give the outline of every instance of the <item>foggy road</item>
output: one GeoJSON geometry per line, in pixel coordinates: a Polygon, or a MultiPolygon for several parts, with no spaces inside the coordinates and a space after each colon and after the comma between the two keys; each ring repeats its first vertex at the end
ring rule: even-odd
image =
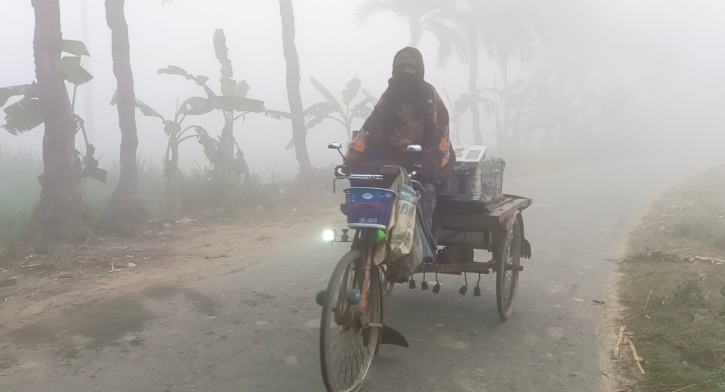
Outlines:
{"type": "MultiPolygon", "coordinates": [[[[612,260],[624,251],[627,231],[633,227],[637,218],[660,193],[703,166],[692,163],[641,160],[579,169],[505,182],[505,192],[533,197],[535,206],[524,212],[527,237],[533,245],[533,259],[525,260],[513,317],[506,323],[500,322],[496,309],[494,275],[482,277],[483,297],[457,294],[464,278],[443,276],[440,296],[398,284],[392,296],[386,298],[386,322],[406,335],[410,349],[382,345],[363,391],[606,391],[600,363],[599,329],[604,328],[605,307],[591,301],[604,300],[616,265],[612,260]]],[[[235,255],[224,270],[214,270],[197,279],[149,287],[133,298],[124,297],[91,306],[93,318],[115,317],[113,327],[98,333],[84,351],[44,344],[42,329],[29,337],[18,366],[0,371],[0,391],[323,391],[318,358],[318,327],[320,310],[313,296],[324,287],[337,260],[346,251],[345,244],[330,246],[320,242],[321,229],[343,225],[342,218],[316,220],[289,242],[276,243],[265,253],[235,255]]]]}

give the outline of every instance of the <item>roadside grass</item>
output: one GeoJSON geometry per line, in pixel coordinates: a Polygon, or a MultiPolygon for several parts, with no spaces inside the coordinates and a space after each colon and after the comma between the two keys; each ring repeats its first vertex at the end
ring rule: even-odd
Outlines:
{"type": "MultiPolygon", "coordinates": [[[[25,231],[26,225],[40,196],[40,186],[36,177],[43,172],[42,158],[39,153],[27,150],[16,150],[0,144],[0,246],[13,242],[25,231]]],[[[292,180],[281,177],[277,172],[265,173],[275,180],[265,182],[256,174],[250,175],[250,180],[231,195],[228,208],[216,208],[217,199],[213,187],[200,169],[194,168],[184,172],[184,188],[182,194],[183,213],[196,218],[221,218],[235,214],[239,210],[261,207],[270,208],[278,204],[284,203],[285,195],[289,198],[295,190],[295,184],[292,180]]],[[[161,221],[172,221],[180,218],[168,215],[163,162],[142,157],[139,161],[139,181],[138,186],[139,196],[151,218],[161,221]]],[[[92,179],[83,179],[80,190],[83,201],[96,218],[99,227],[103,227],[102,216],[118,182],[120,169],[117,162],[109,163],[102,161],[100,167],[108,171],[107,180],[105,184],[92,179]]]]}
{"type": "Polygon", "coordinates": [[[620,321],[631,334],[646,373],[643,377],[636,375],[633,357],[629,350],[620,360],[621,369],[630,376],[637,376],[639,391],[725,391],[725,260],[725,181],[725,166],[710,170],[668,191],[646,214],[640,227],[633,232],[629,245],[634,253],[621,264],[622,275],[619,291],[619,302],[625,309],[620,321]]]}
{"type": "Polygon", "coordinates": [[[33,208],[38,200],[40,192],[40,186],[36,177],[42,173],[42,160],[37,153],[25,150],[12,150],[8,147],[0,145],[0,245],[12,239],[13,235],[21,230],[27,219],[31,216],[33,208]]]}

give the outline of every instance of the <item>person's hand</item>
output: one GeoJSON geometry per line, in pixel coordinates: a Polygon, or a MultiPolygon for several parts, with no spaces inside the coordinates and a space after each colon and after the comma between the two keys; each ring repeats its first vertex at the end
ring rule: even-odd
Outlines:
{"type": "Polygon", "coordinates": [[[342,164],[344,165],[339,165],[335,167],[335,176],[338,177],[346,177],[348,174],[348,170],[347,165],[346,165],[342,164]]]}
{"type": "Polygon", "coordinates": [[[413,171],[412,169],[411,176],[421,175],[420,174],[422,170],[422,165],[420,164],[414,164],[413,167],[413,171]]]}

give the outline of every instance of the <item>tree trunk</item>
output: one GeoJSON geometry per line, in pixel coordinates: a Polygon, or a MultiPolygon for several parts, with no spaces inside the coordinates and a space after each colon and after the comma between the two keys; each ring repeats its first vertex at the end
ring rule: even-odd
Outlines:
{"type": "Polygon", "coordinates": [[[474,144],[479,145],[483,145],[483,140],[480,125],[481,119],[479,107],[478,103],[480,92],[477,85],[479,52],[478,43],[476,39],[470,37],[469,42],[470,57],[469,62],[469,93],[471,101],[472,123],[472,130],[474,138],[474,144]]]}
{"type": "MultiPolygon", "coordinates": [[[[94,140],[96,128],[95,127],[94,105],[95,101],[94,99],[92,83],[87,83],[83,85],[84,91],[84,104],[85,108],[83,117],[85,121],[87,135],[92,144],[94,140]]],[[[87,48],[92,53],[94,48],[90,45],[91,39],[90,41],[88,10],[88,0],[81,0],[81,23],[82,39],[87,48]]],[[[91,56],[83,59],[83,66],[89,73],[93,74],[92,60],[91,56]]]]}
{"type": "Polygon", "coordinates": [[[39,178],[41,186],[41,197],[34,214],[41,241],[45,245],[49,241],[64,241],[73,240],[85,235],[82,211],[82,204],[78,187],[80,176],[76,162],[78,158],[74,148],[75,132],[75,121],[60,65],[62,41],[59,0],[31,0],[35,15],[34,52],[39,99],[45,114],[45,130],[43,140],[43,156],[44,172],[39,178]]]}
{"type": "Polygon", "coordinates": [[[503,139],[502,143],[504,147],[513,148],[510,127],[511,129],[511,118],[510,120],[511,112],[510,103],[508,100],[510,93],[510,86],[508,78],[508,57],[499,55],[499,63],[504,87],[503,85],[504,95],[503,106],[504,114],[503,112],[502,133],[503,139]]]}
{"type": "Polygon", "coordinates": [[[307,178],[312,169],[306,143],[307,130],[305,126],[304,113],[300,90],[300,67],[297,49],[295,43],[295,21],[292,0],[280,0],[280,11],[282,22],[282,36],[284,56],[287,64],[287,76],[286,78],[288,97],[291,115],[293,139],[296,155],[299,165],[299,178],[303,179],[307,178]]]}
{"type": "Polygon", "coordinates": [[[239,178],[235,176],[232,169],[234,161],[234,112],[224,112],[225,125],[222,130],[219,146],[219,176],[218,180],[219,192],[218,196],[223,204],[227,202],[229,194],[227,193],[239,182],[239,178]]]}
{"type": "Polygon", "coordinates": [[[181,180],[181,173],[179,167],[179,155],[178,151],[179,143],[178,138],[174,137],[170,142],[171,154],[171,158],[167,160],[167,164],[170,166],[168,170],[170,170],[168,182],[170,197],[170,212],[172,216],[178,216],[182,211],[181,180]]]}
{"type": "Polygon", "coordinates": [[[125,229],[136,225],[144,218],[138,198],[138,171],[137,150],[138,146],[137,129],[135,114],[135,100],[134,83],[130,59],[130,47],[127,22],[124,13],[125,0],[105,0],[107,22],[112,34],[112,47],[113,69],[117,82],[119,125],[121,133],[120,158],[120,175],[119,182],[112,197],[109,208],[113,225],[125,229]]]}
{"type": "Polygon", "coordinates": [[[421,27],[417,20],[411,19],[409,23],[410,35],[411,40],[409,46],[412,47],[417,47],[420,42],[422,36],[422,32],[421,27]]]}
{"type": "Polygon", "coordinates": [[[165,126],[165,130],[168,134],[168,141],[165,159],[165,164],[164,171],[168,201],[166,213],[173,217],[180,215],[182,211],[182,196],[181,192],[182,174],[179,169],[178,161],[179,159],[178,149],[179,145],[179,136],[181,133],[181,127],[179,123],[174,121],[169,123],[165,126]]]}

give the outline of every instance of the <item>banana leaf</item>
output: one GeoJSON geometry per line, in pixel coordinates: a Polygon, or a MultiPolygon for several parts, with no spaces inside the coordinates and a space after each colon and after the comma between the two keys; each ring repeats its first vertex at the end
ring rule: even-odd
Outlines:
{"type": "Polygon", "coordinates": [[[0,88],[0,107],[4,106],[10,98],[14,96],[25,95],[26,97],[35,98],[35,83],[30,85],[26,85],[12,86],[0,88]]]}
{"type": "Polygon", "coordinates": [[[360,90],[362,84],[360,78],[355,77],[349,81],[346,86],[346,90],[342,92],[343,99],[343,103],[348,107],[352,101],[358,94],[360,90]]]}
{"type": "Polygon", "coordinates": [[[334,105],[336,111],[337,110],[342,111],[341,107],[339,103],[333,95],[320,83],[313,77],[311,77],[310,81],[315,88],[323,95],[329,104],[334,105]]]}
{"type": "Polygon", "coordinates": [[[84,43],[80,41],[68,40],[62,40],[62,51],[79,57],[84,56],[91,56],[87,49],[84,43]]]}
{"type": "Polygon", "coordinates": [[[228,57],[228,49],[226,45],[226,37],[222,29],[217,29],[215,33],[213,42],[216,56],[222,67],[221,70],[222,80],[229,79],[233,77],[233,70],[231,61],[228,57]]]}
{"type": "Polygon", "coordinates": [[[214,109],[217,109],[226,111],[251,112],[260,113],[265,112],[264,102],[262,101],[252,99],[226,96],[217,96],[212,100],[214,109]]]}
{"type": "MultiPolygon", "coordinates": [[[[140,100],[136,99],[135,101],[135,105],[145,116],[152,117],[156,117],[160,119],[165,122],[165,118],[155,110],[140,100]]],[[[118,95],[116,91],[109,105],[113,106],[117,105],[118,99],[118,95]]]]}
{"type": "Polygon", "coordinates": [[[40,100],[27,97],[5,108],[4,111],[6,114],[5,120],[6,124],[2,126],[9,132],[14,135],[32,130],[44,122],[44,112],[40,100]]]}
{"type": "Polygon", "coordinates": [[[191,97],[185,101],[181,104],[178,110],[178,114],[185,115],[194,115],[192,116],[202,115],[211,112],[214,108],[210,99],[201,97],[191,97]]]}
{"type": "Polygon", "coordinates": [[[60,64],[66,80],[72,84],[77,85],[82,85],[91,81],[93,77],[90,73],[81,66],[81,58],[76,56],[67,56],[62,58],[60,64]]]}

